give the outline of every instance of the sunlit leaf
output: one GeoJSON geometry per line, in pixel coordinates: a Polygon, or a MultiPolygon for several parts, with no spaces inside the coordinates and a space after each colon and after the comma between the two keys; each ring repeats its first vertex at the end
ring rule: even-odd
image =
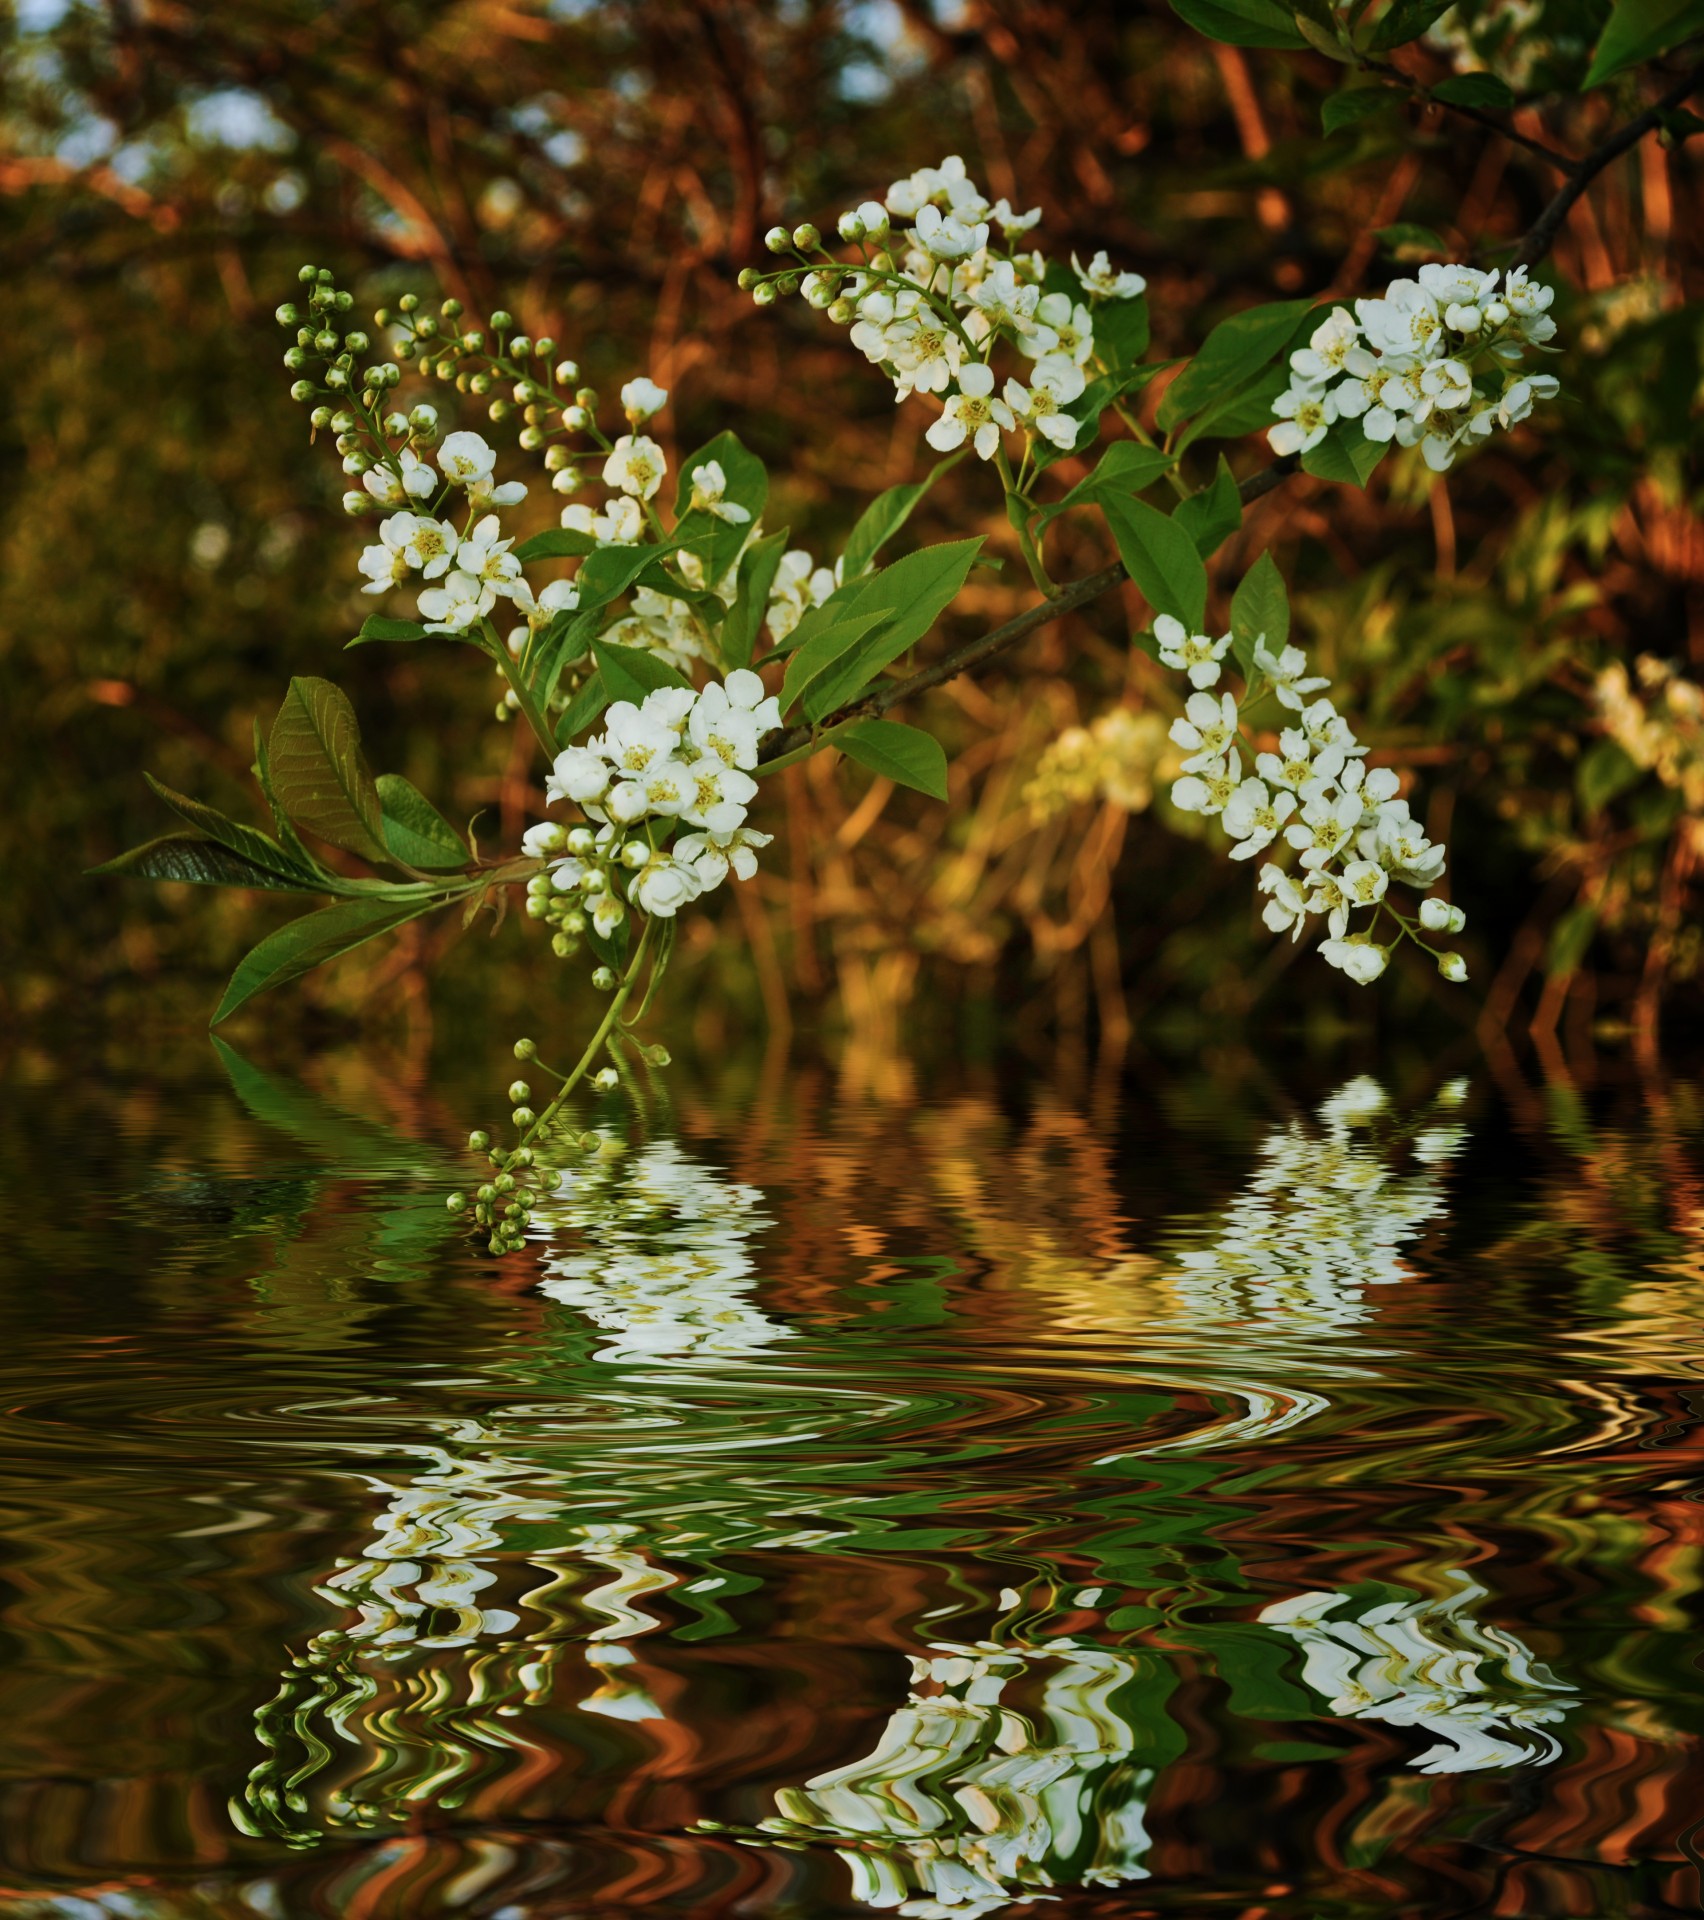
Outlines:
{"type": "Polygon", "coordinates": [[[1237,313],[1219,324],[1208,335],[1201,348],[1162,396],[1157,415],[1159,426],[1168,430],[1228,398],[1287,347],[1299,321],[1311,312],[1314,302],[1306,299],[1265,304],[1237,313]]]}
{"type": "Polygon", "coordinates": [[[264,940],[239,963],[211,1020],[216,1026],[259,992],[284,984],[429,911],[443,902],[413,898],[406,901],[378,899],[346,899],[292,921],[264,940]]]}
{"type": "Polygon", "coordinates": [[[927,546],[860,580],[837,612],[837,620],[879,614],[881,622],[829,667],[807,694],[804,704],[807,715],[815,721],[856,695],[872,678],[928,632],[944,609],[956,597],[983,543],[979,537],[927,546]]]}
{"type": "Polygon", "coordinates": [[[330,682],[312,677],[295,677],[274,722],[269,743],[271,785],[279,801],[294,822],[329,843],[371,860],[386,861],[380,803],[374,780],[361,753],[359,728],[347,697],[330,682]]]}
{"type": "Polygon", "coordinates": [[[1616,0],[1581,87],[1588,90],[1704,31],[1704,0],[1616,0]]]}
{"type": "Polygon", "coordinates": [[[1193,633],[1201,630],[1207,594],[1207,576],[1193,537],[1187,528],[1142,501],[1107,495],[1100,503],[1113,533],[1122,562],[1153,610],[1175,616],[1193,633]]]}
{"type": "Polygon", "coordinates": [[[846,544],[841,572],[844,579],[855,580],[870,567],[879,551],[907,521],[918,503],[943,475],[963,459],[968,447],[938,462],[923,480],[890,488],[877,495],[855,524],[846,544]]]}
{"type": "Polygon", "coordinates": [[[881,719],[865,719],[843,728],[833,736],[833,744],[869,770],[943,801],[948,798],[948,768],[944,750],[934,736],[918,728],[881,719]]]}
{"type": "Polygon", "coordinates": [[[401,775],[385,774],[377,778],[386,843],[394,857],[405,866],[430,872],[465,868],[471,856],[452,826],[414,786],[401,775]]]}
{"type": "Polygon", "coordinates": [[[592,643],[591,651],[598,664],[599,675],[610,700],[624,700],[640,705],[648,693],[665,687],[688,688],[691,684],[680,672],[656,654],[608,641],[598,640],[592,643]]]}

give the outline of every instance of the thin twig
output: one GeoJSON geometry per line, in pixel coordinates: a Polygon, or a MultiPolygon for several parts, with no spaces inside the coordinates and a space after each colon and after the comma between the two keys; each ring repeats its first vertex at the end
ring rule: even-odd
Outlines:
{"type": "Polygon", "coordinates": [[[1424,83],[1393,65],[1364,57],[1358,63],[1360,69],[1396,83],[1429,104],[1472,121],[1512,142],[1524,147],[1564,174],[1571,175],[1580,163],[1571,157],[1503,122],[1485,110],[1436,98],[1424,83]]]}
{"type": "Polygon", "coordinates": [[[1548,253],[1565,218],[1593,180],[1609,163],[1631,148],[1658,125],[1663,115],[1682,104],[1704,81],[1704,62],[1666,92],[1654,105],[1629,122],[1576,163],[1567,182],[1550,201],[1518,245],[1511,264],[1533,266],[1548,253]]]}

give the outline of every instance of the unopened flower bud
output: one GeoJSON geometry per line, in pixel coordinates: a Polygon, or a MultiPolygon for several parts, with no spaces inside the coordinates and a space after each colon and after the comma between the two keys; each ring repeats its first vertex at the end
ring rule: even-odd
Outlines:
{"type": "Polygon", "coordinates": [[[532,346],[531,338],[523,333],[517,333],[510,342],[510,352],[517,356],[523,357],[530,353],[532,346]]]}
{"type": "Polygon", "coordinates": [[[467,1198],[465,1194],[460,1192],[454,1192],[446,1197],[446,1209],[454,1215],[463,1212],[467,1206],[467,1198]]]}
{"type": "Polygon", "coordinates": [[[342,367],[333,366],[327,370],[325,377],[325,385],[334,390],[345,390],[349,384],[349,375],[342,367]]]}
{"type": "Polygon", "coordinates": [[[741,291],[750,291],[760,277],[756,268],[750,266],[741,269],[737,277],[737,285],[741,291]]]}
{"type": "Polygon", "coordinates": [[[838,231],[842,239],[853,244],[864,239],[866,231],[863,220],[855,209],[841,213],[838,222],[838,231]]]}
{"type": "Polygon", "coordinates": [[[591,828],[580,826],[569,830],[566,841],[567,851],[577,857],[583,857],[593,851],[595,846],[595,835],[591,828]]]}
{"type": "Polygon", "coordinates": [[[557,363],[554,372],[555,379],[566,386],[579,379],[578,363],[570,359],[566,359],[557,363]]]}
{"type": "Polygon", "coordinates": [[[777,297],[775,285],[770,282],[763,282],[752,288],[752,298],[755,305],[765,307],[774,304],[777,297]]]}
{"type": "Polygon", "coordinates": [[[652,1066],[665,1067],[671,1064],[672,1057],[667,1047],[659,1043],[642,1050],[643,1056],[652,1066]]]}
{"type": "Polygon", "coordinates": [[[518,1060],[524,1061],[536,1057],[537,1051],[536,1042],[529,1038],[522,1037],[515,1042],[512,1049],[514,1057],[518,1060]]]}
{"type": "Polygon", "coordinates": [[[810,251],[819,247],[821,242],[820,232],[814,224],[805,221],[794,229],[792,236],[793,245],[801,251],[810,251]]]}
{"type": "Polygon", "coordinates": [[[629,869],[638,870],[648,864],[652,856],[652,850],[644,840],[635,839],[624,842],[619,855],[622,864],[629,869]]]}
{"type": "Polygon", "coordinates": [[[330,423],[332,417],[331,410],[323,405],[315,407],[310,417],[310,423],[316,431],[325,429],[330,423]]]}
{"type": "Polygon", "coordinates": [[[369,336],[364,331],[356,330],[349,333],[345,338],[345,344],[349,351],[358,355],[366,351],[370,344],[369,336]]]}
{"type": "Polygon", "coordinates": [[[516,1104],[524,1102],[530,1098],[530,1088],[528,1084],[518,1079],[511,1083],[507,1091],[507,1097],[511,1104],[516,1104]]]}
{"type": "Polygon", "coordinates": [[[1484,311],[1486,320],[1493,326],[1499,326],[1506,322],[1509,316],[1509,309],[1506,303],[1500,300],[1489,302],[1484,311]]]}
{"type": "Polygon", "coordinates": [[[1468,977],[1466,964],[1462,955],[1455,952],[1438,955],[1438,967],[1440,974],[1446,981],[1456,984],[1464,983],[1468,977]]]}
{"type": "Polygon", "coordinates": [[[283,303],[275,311],[275,318],[280,326],[296,326],[300,320],[300,310],[292,303],[283,303]]]}
{"type": "Polygon", "coordinates": [[[304,284],[314,281],[317,277],[318,270],[314,266],[304,265],[298,271],[298,280],[304,284]]]}
{"type": "Polygon", "coordinates": [[[513,325],[513,316],[505,310],[496,310],[490,317],[490,325],[493,330],[500,332],[507,332],[513,325]]]}
{"type": "Polygon", "coordinates": [[[398,308],[401,313],[406,315],[411,314],[418,310],[420,303],[418,296],[411,293],[402,296],[398,302],[398,308]]]}
{"type": "Polygon", "coordinates": [[[563,424],[570,432],[585,432],[591,424],[591,415],[585,407],[578,405],[573,405],[563,411],[562,418],[563,424]]]}
{"type": "Polygon", "coordinates": [[[601,966],[592,973],[591,984],[600,991],[608,991],[613,989],[617,983],[617,977],[614,971],[607,966],[601,966]]]}
{"type": "Polygon", "coordinates": [[[764,236],[764,246],[772,253],[782,253],[789,249],[791,242],[789,234],[785,228],[778,225],[770,228],[764,236]]]}
{"type": "Polygon", "coordinates": [[[593,1086],[600,1091],[611,1091],[619,1084],[619,1073],[614,1067],[606,1067],[598,1072],[593,1079],[593,1086]]]}
{"type": "Polygon", "coordinates": [[[300,380],[293,383],[289,390],[291,399],[299,403],[305,403],[314,397],[316,390],[312,383],[306,380],[300,380]]]}
{"type": "Polygon", "coordinates": [[[850,299],[838,298],[829,305],[826,310],[828,317],[836,324],[849,326],[856,317],[856,306],[850,299]]]}
{"type": "Polygon", "coordinates": [[[512,1110],[511,1117],[512,1124],[518,1129],[524,1130],[532,1126],[536,1120],[536,1114],[531,1107],[523,1104],[517,1106],[512,1110]]]}
{"type": "Polygon", "coordinates": [[[373,503],[372,497],[364,491],[350,491],[341,496],[344,512],[352,517],[358,517],[365,514],[373,503]]]}

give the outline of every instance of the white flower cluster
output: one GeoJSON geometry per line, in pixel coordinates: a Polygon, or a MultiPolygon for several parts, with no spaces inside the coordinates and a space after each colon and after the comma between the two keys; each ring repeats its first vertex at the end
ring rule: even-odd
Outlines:
{"type": "Polygon", "coordinates": [[[399,506],[379,527],[379,542],[364,549],[358,562],[369,594],[383,594],[418,573],[429,584],[419,593],[418,610],[429,631],[462,634],[506,599],[533,621],[576,606],[578,593],[571,582],[554,581],[535,596],[512,549],[513,541],[502,536],[498,509],[518,504],[528,491],[521,482],[494,483],[495,451],[479,434],[463,431],[448,435],[438,450],[439,472],[410,448],[398,455],[399,472],[386,465],[373,466],[363,477],[364,489],[383,506],[399,506]],[[457,492],[465,497],[466,525],[439,517],[439,510],[457,492]],[[414,511],[408,501],[429,503],[431,511],[414,511]]]}
{"type": "MultiPolygon", "coordinates": [[[[1299,938],[1311,917],[1324,916],[1328,931],[1321,955],[1360,984],[1371,984],[1385,971],[1390,949],[1375,942],[1371,924],[1350,930],[1352,914],[1381,908],[1392,880],[1425,891],[1444,874],[1445,849],[1429,840],[1400,795],[1400,776],[1388,769],[1367,769],[1367,751],[1329,698],[1310,698],[1330,683],[1309,674],[1301,648],[1255,646],[1254,667],[1295,722],[1280,732],[1277,751],[1253,752],[1241,735],[1243,707],[1230,692],[1215,692],[1232,636],[1191,635],[1175,617],[1161,614],[1153,626],[1162,662],[1187,673],[1194,689],[1168,737],[1185,752],[1181,776],[1171,788],[1171,803],[1181,811],[1218,818],[1233,841],[1232,859],[1253,859],[1281,838],[1298,856],[1298,874],[1269,861],[1260,871],[1259,890],[1269,897],[1263,916],[1269,928],[1299,938]],[[1253,771],[1245,775],[1239,740],[1252,755],[1253,771]]],[[[1462,910],[1434,897],[1421,903],[1416,925],[1428,933],[1458,933],[1466,923],[1462,910]]],[[[1438,955],[1439,970],[1453,983],[1466,980],[1465,963],[1458,953],[1438,955]]],[[[1390,907],[1400,929],[1414,929],[1390,907]]]]}
{"type": "Polygon", "coordinates": [[[1562,1750],[1555,1737],[1538,1729],[1561,1720],[1578,1699],[1515,1635],[1475,1621],[1468,1608],[1487,1597],[1485,1589],[1458,1573],[1460,1591],[1443,1600],[1386,1601],[1356,1605],[1348,1593],[1309,1592],[1269,1604],[1256,1618],[1295,1640],[1304,1653],[1303,1679],[1335,1715],[1421,1729],[1440,1739],[1414,1762],[1418,1772],[1435,1775],[1497,1769],[1556,1759],[1562,1750]],[[1527,1734],[1525,1741],[1499,1736],[1527,1734]]]}
{"type": "MultiPolygon", "coordinates": [[[[1067,410],[1084,392],[1094,354],[1094,306],[1101,301],[1134,299],[1146,289],[1141,275],[1113,270],[1103,251],[1086,267],[1072,255],[1076,289],[1047,288],[1048,260],[1038,251],[1018,251],[1016,242],[1040,220],[1040,209],[1018,214],[1003,200],[990,204],[956,155],[890,185],[884,204],[869,200],[839,217],[840,238],[864,249],[863,264],[841,262],[822,252],[815,228],[772,229],[766,240],[773,252],[796,251],[808,262],[799,286],[807,301],[850,329],[853,342],[893,380],[898,400],[917,392],[940,397],[944,409],[925,437],[941,453],[970,444],[982,460],[995,458],[1004,434],[1022,431],[1064,451],[1075,446],[1080,424],[1067,410]],[[1003,340],[1030,364],[1022,377],[1008,376],[999,390],[991,359],[1003,340]]],[[[764,276],[744,278],[762,305],[797,275],[764,276]]]]}
{"type": "Polygon", "coordinates": [[[548,798],[576,803],[600,830],[542,822],[524,835],[524,850],[551,863],[530,885],[542,918],[548,892],[579,893],[598,933],[607,939],[624,923],[627,909],[620,894],[646,915],[668,918],[734,873],[745,880],[757,870],[756,852],[773,838],[743,825],[758,784],[750,777],[763,736],[781,725],[778,705],[755,673],[741,669],[699,691],[665,687],[649,693],[640,705],[618,700],[604,715],[604,733],[560,752],[547,779],[548,798]],[[683,823],[695,829],[664,846],[659,839],[683,823]]]}
{"type": "Polygon", "coordinates": [[[1525,267],[1483,270],[1460,264],[1421,265],[1417,279],[1398,279],[1378,298],[1356,300],[1356,316],[1336,307],[1313,333],[1309,346],[1291,355],[1291,386],[1272,403],[1281,423],[1269,430],[1270,445],[1281,455],[1301,453],[1319,444],[1336,420],[1358,418],[1367,439],[1419,448],[1434,472],[1449,468],[1464,442],[1469,446],[1527,417],[1536,401],[1554,398],[1560,383],[1552,376],[1518,371],[1528,349],[1547,347],[1557,329],[1548,312],[1555,290],[1530,281],[1525,267]]]}
{"type": "Polygon", "coordinates": [[[768,1223],[759,1189],[725,1180],[683,1153],[667,1138],[648,1143],[631,1156],[561,1172],[556,1189],[535,1217],[534,1238],[573,1238],[572,1247],[546,1252],[541,1292],[583,1314],[605,1339],[594,1358],[605,1364],[742,1357],[785,1340],[791,1330],[765,1313],[752,1297],[760,1278],[750,1250],[753,1237],[768,1223]]]}
{"type": "MultiPolygon", "coordinates": [[[[1201,1322],[1236,1328],[1243,1342],[1316,1341],[1368,1318],[1365,1288],[1406,1278],[1403,1252],[1446,1207],[1438,1172],[1465,1142],[1464,1130],[1449,1121],[1419,1129],[1407,1147],[1416,1168],[1406,1176],[1397,1171],[1394,1142],[1373,1129],[1387,1111],[1387,1098],[1378,1083],[1363,1075],[1321,1103],[1311,1127],[1296,1123],[1274,1130],[1262,1144],[1256,1172],[1212,1226],[1210,1243],[1180,1252],[1173,1278],[1201,1322]]],[[[1447,1110],[1465,1095],[1465,1086],[1453,1082],[1438,1098],[1447,1110]]]]}
{"type": "Polygon", "coordinates": [[[780,1814],[763,1822],[749,1840],[830,1841],[842,1855],[859,1903],[923,1920],[978,1920],[1068,1886],[1113,1887],[1148,1876],[1145,1812],[1154,1772],[1131,1763],[1144,1738],[1132,1715],[1132,1695],[1155,1668],[1143,1652],[1063,1637],[1037,1645],[938,1642],[911,1658],[912,1688],[906,1703],[894,1711],[870,1755],[776,1793],[780,1814]]]}

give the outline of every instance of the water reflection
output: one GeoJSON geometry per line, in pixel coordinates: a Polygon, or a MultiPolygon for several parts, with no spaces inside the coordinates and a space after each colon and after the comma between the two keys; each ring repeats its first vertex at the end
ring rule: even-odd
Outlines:
{"type": "MultiPolygon", "coordinates": [[[[699,1128],[605,1144],[538,1213],[526,1263],[466,1265],[431,1195],[398,1186],[399,1145],[345,1127],[330,1172],[237,1192],[245,1246],[232,1320],[265,1374],[244,1397],[222,1382],[186,1413],[115,1409],[110,1388],[12,1418],[13,1435],[47,1451],[98,1414],[120,1458],[77,1467],[106,1490],[191,1436],[218,1474],[219,1514],[190,1511],[182,1552],[207,1529],[232,1558],[222,1597],[287,1582],[290,1627],[242,1643],[278,1665],[233,1693],[202,1775],[231,1796],[230,1833],[203,1802],[175,1856],[201,1862],[202,1890],[46,1893],[45,1838],[65,1822],[4,1801],[30,1899],[0,1891],[0,1915],[143,1912],[181,1920],[306,1911],[529,1916],[641,1910],[982,1915],[1043,1898],[1085,1916],[1132,1896],[1182,1914],[1209,1885],[1226,1912],[1277,1919],[1459,1911],[1461,1887],[1511,1913],[1642,1912],[1590,1876],[1634,1870],[1657,1911],[1690,1885],[1680,1846],[1695,1763],[1689,1606],[1704,1557],[1668,1378],[1694,1377],[1692,1281],[1652,1223],[1632,1254],[1603,1198],[1659,1216],[1662,1184],[1635,1140],[1578,1132],[1526,1213],[1470,1159],[1459,1087],[1407,1102],[1359,1079],[1243,1140],[1236,1183],[1180,1129],[1122,1163],[1112,1129],[1055,1100],[1014,1115],[981,1095],[744,1138],[699,1128]],[[1627,1170],[1583,1197],[1592,1169],[1627,1170]]],[[[75,1578],[78,1607],[11,1615],[44,1672],[199,1643],[100,1631],[100,1595],[131,1580],[138,1502],[115,1492],[45,1504],[17,1567],[26,1594],[75,1578]]],[[[88,1761],[25,1728],[32,1810],[88,1761]]],[[[55,1861],[133,1859],[135,1821],[60,1844],[55,1861]]],[[[312,1139],[312,1117],[250,1074],[250,1105],[312,1139]]],[[[210,1219],[234,1188],[203,1181],[210,1219]]]]}

